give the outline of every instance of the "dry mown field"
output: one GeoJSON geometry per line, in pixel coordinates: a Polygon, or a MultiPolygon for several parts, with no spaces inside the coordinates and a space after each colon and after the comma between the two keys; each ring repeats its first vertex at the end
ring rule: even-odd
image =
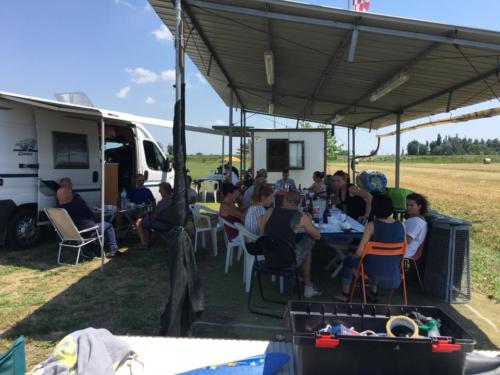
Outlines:
{"type": "MultiPolygon", "coordinates": [[[[432,208],[442,213],[457,217],[466,219],[472,222],[472,262],[473,284],[474,289],[500,299],[500,279],[498,271],[500,267],[500,164],[485,165],[481,164],[439,164],[401,163],[401,186],[426,195],[431,203],[432,208]]],[[[388,179],[388,186],[394,186],[394,166],[390,163],[362,163],[358,165],[358,170],[375,169],[384,172],[388,179]]],[[[335,168],[335,164],[329,168],[335,168]]]]}

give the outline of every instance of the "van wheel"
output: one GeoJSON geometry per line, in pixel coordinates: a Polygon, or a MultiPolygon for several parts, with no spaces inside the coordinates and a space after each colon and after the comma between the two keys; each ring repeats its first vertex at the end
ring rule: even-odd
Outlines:
{"type": "Polygon", "coordinates": [[[34,245],[38,242],[39,236],[39,227],[37,226],[36,213],[31,209],[25,208],[14,213],[10,220],[7,236],[7,241],[10,248],[17,249],[23,249],[34,245]]]}

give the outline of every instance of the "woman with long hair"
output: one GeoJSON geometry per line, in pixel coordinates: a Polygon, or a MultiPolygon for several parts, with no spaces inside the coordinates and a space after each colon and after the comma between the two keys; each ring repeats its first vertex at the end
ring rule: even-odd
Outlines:
{"type": "MultiPolygon", "coordinates": [[[[222,218],[232,224],[237,223],[243,223],[245,215],[244,211],[236,206],[235,203],[238,188],[230,183],[224,183],[222,186],[222,193],[223,197],[222,201],[220,205],[219,213],[222,218]]],[[[227,226],[224,227],[225,231],[230,242],[238,237],[238,230],[227,226]]]]}
{"type": "Polygon", "coordinates": [[[265,214],[267,208],[271,207],[273,203],[273,189],[264,182],[255,186],[253,195],[252,196],[252,204],[248,209],[245,218],[245,228],[250,232],[258,236],[259,236],[259,230],[258,221],[261,216],[265,214]]]}
{"type": "Polygon", "coordinates": [[[316,194],[319,194],[325,191],[326,191],[326,186],[323,181],[324,176],[325,178],[325,172],[315,171],[313,174],[313,183],[309,188],[308,190],[311,191],[316,194]]]}
{"type": "Polygon", "coordinates": [[[333,192],[333,202],[335,206],[356,220],[369,217],[372,199],[372,195],[366,191],[350,183],[348,174],[341,170],[335,172],[332,178],[333,192]]]}

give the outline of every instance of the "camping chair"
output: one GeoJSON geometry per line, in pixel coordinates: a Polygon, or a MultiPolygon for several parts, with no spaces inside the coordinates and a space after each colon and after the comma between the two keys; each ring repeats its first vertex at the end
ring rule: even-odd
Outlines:
{"type": "Polygon", "coordinates": [[[277,313],[269,309],[256,306],[252,304],[253,276],[255,275],[257,279],[260,296],[263,301],[277,304],[286,305],[288,301],[270,299],[264,295],[264,290],[262,284],[262,275],[267,275],[278,276],[284,279],[286,286],[286,281],[291,280],[295,285],[297,295],[297,299],[301,300],[301,292],[297,267],[295,261],[290,265],[281,267],[267,263],[266,259],[262,260],[260,254],[266,254],[273,253],[277,254],[286,252],[291,253],[295,260],[295,252],[286,242],[274,239],[268,236],[264,236],[259,238],[256,243],[254,255],[254,261],[250,278],[250,285],[248,297],[248,307],[249,311],[256,314],[279,318],[283,318],[283,312],[277,313]]]}
{"type": "Polygon", "coordinates": [[[14,341],[8,350],[0,354],[0,374],[5,375],[24,375],[26,370],[25,348],[24,341],[24,337],[20,336],[14,341]]]}
{"type": "Polygon", "coordinates": [[[412,264],[414,265],[414,266],[418,281],[420,290],[422,290],[423,286],[419,270],[417,264],[423,253],[423,251],[425,244],[425,240],[418,248],[415,254],[411,257],[406,257],[404,258],[405,266],[405,270],[409,270],[412,264]]]}
{"type": "MultiPolygon", "coordinates": [[[[397,262],[397,266],[390,269],[381,270],[381,273],[369,276],[377,280],[377,279],[385,281],[390,280],[395,284],[398,282],[402,284],[404,305],[408,305],[407,298],[406,283],[404,269],[404,256],[406,248],[406,242],[396,243],[385,243],[369,241],[365,246],[352,284],[349,302],[351,302],[358,283],[358,279],[361,278],[363,302],[366,304],[366,276],[364,266],[366,256],[387,256],[398,257],[401,259],[397,262]]],[[[394,288],[386,288],[390,290],[387,297],[387,304],[390,304],[394,288]]]]}
{"type": "Polygon", "coordinates": [[[97,225],[80,231],[78,230],[73,221],[65,209],[59,208],[45,208],[44,211],[54,227],[59,237],[59,248],[57,262],[59,265],[68,263],[61,262],[61,255],[63,247],[75,248],[78,249],[75,265],[79,262],[81,251],[83,247],[95,241],[98,241],[101,249],[101,270],[104,261],[103,244],[103,236],[98,232],[99,227],[97,225]],[[83,237],[81,234],[89,235],[92,237],[83,237]]]}
{"type": "Polygon", "coordinates": [[[248,251],[245,239],[250,243],[257,241],[258,237],[252,233],[247,230],[243,225],[239,223],[235,223],[235,226],[238,230],[241,242],[241,247],[244,253],[243,279],[245,286],[245,291],[247,294],[250,290],[250,285],[252,274],[252,270],[254,262],[254,256],[248,252],[248,251]]]}
{"type": "Polygon", "coordinates": [[[212,224],[210,216],[200,213],[200,211],[206,212],[218,216],[218,212],[215,211],[205,206],[198,204],[191,204],[189,206],[193,214],[193,218],[195,229],[195,237],[194,250],[196,253],[199,233],[201,233],[202,239],[202,247],[205,248],[205,233],[210,232],[212,241],[213,255],[216,256],[218,255],[217,239],[217,232],[224,229],[218,220],[217,224],[212,224]]]}
{"type": "Polygon", "coordinates": [[[239,236],[233,240],[229,240],[227,233],[224,227],[225,226],[239,231],[235,225],[231,223],[219,216],[220,223],[224,229],[223,230],[224,238],[227,250],[226,254],[225,269],[225,273],[228,273],[229,267],[232,266],[233,260],[233,249],[238,248],[237,260],[241,259],[242,251],[241,242],[243,242],[241,237],[239,236]]]}

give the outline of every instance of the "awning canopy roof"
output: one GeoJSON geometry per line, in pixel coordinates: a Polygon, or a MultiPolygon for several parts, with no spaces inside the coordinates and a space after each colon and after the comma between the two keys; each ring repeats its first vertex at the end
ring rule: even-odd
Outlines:
{"type": "MultiPolygon", "coordinates": [[[[0,91],[0,105],[3,100],[21,103],[36,107],[70,114],[74,117],[80,117],[92,119],[98,119],[103,118],[107,124],[120,124],[124,125],[137,123],[151,125],[168,128],[173,128],[173,122],[169,120],[134,115],[132,114],[93,107],[79,105],[41,98],[0,91]]],[[[200,126],[186,125],[186,130],[195,132],[221,136],[225,134],[216,130],[200,126]]]]}
{"type": "MultiPolygon", "coordinates": [[[[396,113],[401,113],[401,120],[406,121],[486,101],[499,96],[499,81],[500,32],[483,30],[351,11],[280,0],[183,0],[185,19],[185,44],[187,54],[226,104],[230,103],[231,88],[235,90],[235,105],[249,112],[268,113],[272,102],[273,114],[281,117],[321,122],[339,121],[342,125],[377,129],[395,123],[396,113]],[[402,73],[408,74],[409,80],[374,101],[370,100],[371,95],[378,90],[387,88],[388,82],[402,73]],[[274,70],[274,85],[268,85],[264,56],[265,51],[272,51],[274,70]]],[[[175,33],[175,11],[171,0],[148,0],[171,32],[175,33]]]]}

